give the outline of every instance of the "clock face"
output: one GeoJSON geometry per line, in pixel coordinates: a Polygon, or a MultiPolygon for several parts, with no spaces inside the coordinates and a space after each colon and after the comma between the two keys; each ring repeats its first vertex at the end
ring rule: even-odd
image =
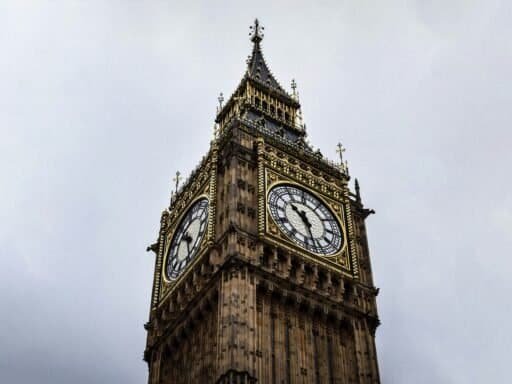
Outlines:
{"type": "Polygon", "coordinates": [[[175,231],[168,252],[166,264],[166,271],[167,277],[171,280],[176,279],[183,270],[198,252],[201,242],[206,232],[208,217],[208,201],[205,197],[194,203],[185,214],[175,231]]]}
{"type": "Polygon", "coordinates": [[[281,230],[295,243],[311,252],[327,256],[337,253],[342,247],[344,240],[342,231],[340,226],[329,208],[317,198],[313,195],[300,188],[290,185],[279,185],[271,189],[268,196],[268,204],[271,216],[281,230]]]}

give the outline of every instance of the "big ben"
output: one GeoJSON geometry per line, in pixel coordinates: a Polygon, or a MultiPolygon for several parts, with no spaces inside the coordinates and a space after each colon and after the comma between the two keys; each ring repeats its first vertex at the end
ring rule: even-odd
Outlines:
{"type": "Polygon", "coordinates": [[[149,384],[214,383],[261,383],[265,384],[298,383],[380,383],[375,344],[375,331],[379,324],[376,306],[377,289],[373,282],[365,224],[365,220],[373,211],[363,206],[357,179],[353,192],[349,186],[351,178],[346,163],[330,161],[308,143],[295,83],[288,93],[273,76],[262,54],[262,28],[256,20],[251,30],[252,52],[247,62],[247,70],[233,93],[225,103],[221,100],[215,120],[215,133],[208,152],[190,176],[172,196],[169,207],[162,212],[157,241],[148,248],[155,253],[155,268],[144,358],[149,365],[149,384]]]}

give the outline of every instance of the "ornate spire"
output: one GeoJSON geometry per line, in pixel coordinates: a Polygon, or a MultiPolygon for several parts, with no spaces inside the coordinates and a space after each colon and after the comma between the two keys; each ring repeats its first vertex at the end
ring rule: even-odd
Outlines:
{"type": "Polygon", "coordinates": [[[247,61],[248,66],[247,69],[247,75],[254,80],[261,83],[282,94],[289,96],[273,76],[264,59],[260,44],[263,38],[263,33],[264,27],[262,27],[257,19],[256,19],[253,26],[250,27],[250,32],[249,34],[253,43],[253,49],[252,54],[247,61]]]}

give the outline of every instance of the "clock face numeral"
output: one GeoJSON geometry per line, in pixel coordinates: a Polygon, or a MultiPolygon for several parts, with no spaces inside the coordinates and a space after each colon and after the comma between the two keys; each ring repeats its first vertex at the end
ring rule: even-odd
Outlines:
{"type": "Polygon", "coordinates": [[[338,222],[329,208],[316,197],[303,189],[290,185],[279,185],[271,189],[268,196],[268,205],[271,216],[283,233],[284,233],[295,243],[311,252],[327,256],[339,252],[344,242],[343,233],[338,222]]]}
{"type": "Polygon", "coordinates": [[[174,233],[171,244],[168,250],[166,265],[166,274],[169,280],[175,280],[194,257],[199,249],[202,240],[206,232],[208,219],[208,201],[205,197],[193,203],[195,204],[185,213],[174,233]]]}

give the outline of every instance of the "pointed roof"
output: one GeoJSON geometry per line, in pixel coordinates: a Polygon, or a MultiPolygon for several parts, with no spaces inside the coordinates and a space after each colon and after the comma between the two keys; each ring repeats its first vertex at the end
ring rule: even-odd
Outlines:
{"type": "Polygon", "coordinates": [[[250,81],[265,92],[271,94],[285,103],[297,109],[301,107],[295,90],[295,84],[293,83],[292,87],[294,91],[293,95],[288,94],[275,78],[265,62],[261,47],[261,42],[263,38],[263,32],[264,28],[259,23],[258,19],[255,19],[254,25],[250,27],[251,31],[250,34],[253,45],[252,53],[247,60],[247,69],[244,75],[233,94],[228,98],[227,102],[223,105],[224,98],[219,99],[220,104],[217,110],[216,122],[220,122],[226,112],[228,112],[235,102],[237,98],[233,97],[240,92],[246,85],[248,81],[250,81]]]}
{"type": "Polygon", "coordinates": [[[253,43],[253,50],[251,55],[247,61],[248,66],[247,69],[247,76],[253,80],[267,86],[280,93],[288,97],[290,97],[274,77],[266,63],[261,48],[261,42],[263,38],[263,32],[264,28],[259,23],[258,19],[255,19],[254,26],[251,26],[251,40],[253,43]]]}

